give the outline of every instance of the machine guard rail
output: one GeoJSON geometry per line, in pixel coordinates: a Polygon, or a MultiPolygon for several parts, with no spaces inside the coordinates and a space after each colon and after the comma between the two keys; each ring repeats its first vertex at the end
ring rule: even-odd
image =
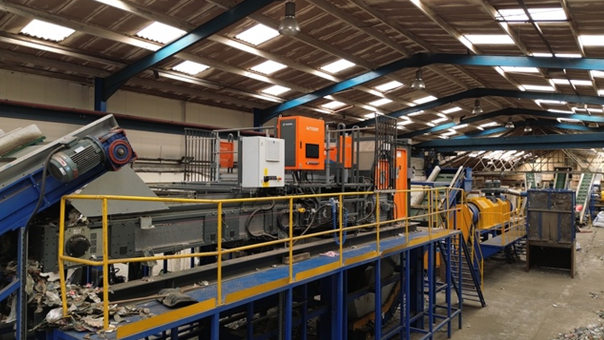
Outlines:
{"type": "MultiPolygon", "coordinates": [[[[305,195],[253,198],[212,200],[205,199],[161,198],[103,195],[71,195],[63,196],[60,202],[60,221],[58,249],[63,314],[66,318],[69,313],[67,299],[65,269],[64,260],[91,266],[103,266],[103,325],[105,330],[109,330],[109,265],[119,263],[140,262],[201,257],[217,257],[217,291],[216,306],[226,303],[222,297],[222,259],[223,255],[257,248],[286,243],[289,249],[289,258],[293,259],[293,245],[298,240],[337,233],[339,251],[339,267],[343,266],[343,241],[346,232],[367,228],[375,228],[376,241],[376,255],[380,255],[380,226],[398,223],[404,223],[405,242],[409,242],[409,227],[410,217],[397,218],[386,221],[380,221],[380,204],[375,205],[376,222],[347,227],[343,227],[343,205],[338,203],[338,212],[339,227],[335,229],[297,236],[293,236],[293,228],[294,200],[303,198],[326,197],[335,197],[342,203],[345,196],[360,196],[373,195],[378,203],[380,196],[388,193],[377,191],[373,192],[358,192],[331,194],[305,195]],[[189,203],[193,204],[206,203],[217,205],[217,226],[222,226],[222,213],[223,205],[229,203],[257,202],[262,201],[289,200],[289,236],[281,239],[227,249],[222,249],[222,228],[217,227],[217,251],[144,257],[109,259],[109,237],[108,200],[128,200],[156,202],[189,203]],[[66,205],[66,201],[75,199],[102,200],[102,220],[103,256],[101,261],[88,260],[64,255],[66,205]]],[[[425,217],[432,221],[441,219],[441,214],[454,214],[456,209],[441,210],[441,204],[430,205],[433,200],[429,200],[427,213],[419,217],[425,217]]],[[[440,197],[443,192],[447,193],[447,200],[451,190],[460,189],[436,188],[425,190],[430,197],[440,197]]],[[[293,267],[294,261],[290,260],[288,264],[289,268],[289,283],[294,282],[293,267]]],[[[454,219],[445,219],[446,229],[453,229],[449,224],[454,223],[454,219]]],[[[432,228],[428,228],[427,239],[432,239],[432,228]]],[[[394,192],[410,193],[417,190],[400,190],[394,192]]]]}

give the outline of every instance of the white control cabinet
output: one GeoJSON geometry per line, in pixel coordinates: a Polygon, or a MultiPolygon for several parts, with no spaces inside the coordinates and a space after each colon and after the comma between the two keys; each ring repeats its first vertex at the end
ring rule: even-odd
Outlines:
{"type": "Polygon", "coordinates": [[[262,188],[283,187],[285,182],[285,168],[284,164],[285,152],[285,140],[266,137],[241,137],[242,149],[242,164],[241,168],[242,176],[242,181],[241,186],[244,188],[262,188]]]}

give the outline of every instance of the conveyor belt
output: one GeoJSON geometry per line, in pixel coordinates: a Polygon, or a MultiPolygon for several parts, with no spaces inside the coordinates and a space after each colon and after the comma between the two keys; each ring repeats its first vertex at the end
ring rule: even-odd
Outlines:
{"type": "MultiPolygon", "coordinates": [[[[98,335],[87,332],[64,331],[54,330],[53,339],[90,339],[94,340],[107,339],[138,339],[183,325],[215,313],[233,308],[244,300],[263,297],[278,292],[288,286],[293,286],[331,274],[340,269],[338,257],[319,256],[294,264],[293,273],[296,279],[293,283],[289,283],[289,266],[280,266],[259,271],[254,271],[240,277],[223,282],[222,297],[225,304],[215,307],[217,289],[215,281],[207,286],[185,293],[198,301],[198,304],[176,310],[167,308],[155,300],[137,305],[142,308],[148,308],[155,316],[144,320],[139,316],[127,317],[117,331],[98,335]]],[[[343,251],[344,267],[349,268],[373,261],[378,257],[386,257],[406,249],[412,249],[431,243],[437,242],[460,233],[459,231],[445,230],[438,232],[434,232],[430,235],[426,231],[410,233],[408,243],[404,236],[385,239],[380,240],[380,254],[376,252],[375,242],[352,249],[347,249],[343,251]]]]}

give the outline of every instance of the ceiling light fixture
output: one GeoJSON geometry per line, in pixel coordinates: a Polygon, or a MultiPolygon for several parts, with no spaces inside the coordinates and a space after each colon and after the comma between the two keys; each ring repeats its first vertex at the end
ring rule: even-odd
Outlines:
{"type": "Polygon", "coordinates": [[[483,112],[483,110],[480,105],[480,100],[478,99],[476,99],[474,103],[474,109],[473,107],[472,113],[473,115],[482,114],[483,112]]]}
{"type": "Polygon", "coordinates": [[[411,87],[412,89],[417,90],[424,90],[426,87],[422,77],[422,71],[420,67],[416,72],[416,79],[412,82],[411,87]]]}
{"type": "Polygon", "coordinates": [[[295,1],[288,1],[285,5],[285,15],[278,28],[279,33],[286,36],[294,36],[298,34],[301,30],[299,24],[296,19],[295,14],[295,1]]]}
{"type": "Polygon", "coordinates": [[[526,126],[524,129],[524,133],[525,132],[527,133],[532,132],[532,128],[530,126],[526,126]]]}
{"type": "Polygon", "coordinates": [[[515,126],[513,122],[511,117],[509,117],[507,122],[505,126],[505,128],[510,129],[516,128],[515,127],[515,126]]]}

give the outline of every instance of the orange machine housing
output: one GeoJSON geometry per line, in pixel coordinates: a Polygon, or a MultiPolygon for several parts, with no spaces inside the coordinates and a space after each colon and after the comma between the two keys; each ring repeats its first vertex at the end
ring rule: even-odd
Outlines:
{"type": "Polygon", "coordinates": [[[223,168],[233,168],[234,166],[234,156],[233,149],[234,151],[233,142],[226,142],[220,141],[220,167],[223,168]]]}
{"type": "Polygon", "coordinates": [[[352,136],[340,136],[339,139],[340,150],[336,150],[336,145],[332,145],[329,151],[330,160],[336,162],[340,162],[343,158],[344,164],[344,168],[348,169],[352,168],[353,159],[352,150],[352,136]]]}
{"type": "Polygon", "coordinates": [[[408,190],[408,150],[403,148],[397,148],[396,153],[396,167],[397,171],[396,182],[396,189],[397,191],[394,195],[394,200],[396,207],[396,218],[402,218],[407,216],[407,208],[409,193],[405,191],[406,192],[401,192],[398,190],[408,190]]]}
{"type": "Polygon", "coordinates": [[[322,120],[298,116],[292,116],[290,117],[279,117],[277,123],[277,138],[285,139],[285,170],[324,170],[325,166],[325,128],[324,121],[322,120]]]}

